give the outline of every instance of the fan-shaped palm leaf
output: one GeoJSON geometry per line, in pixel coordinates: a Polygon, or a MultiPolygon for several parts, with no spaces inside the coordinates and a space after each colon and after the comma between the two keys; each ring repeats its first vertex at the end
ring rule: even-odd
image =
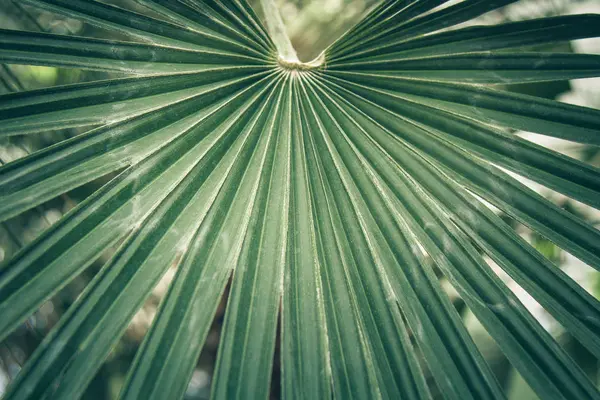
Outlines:
{"type": "Polygon", "coordinates": [[[600,35],[599,15],[577,15],[487,26],[461,25],[512,0],[467,0],[447,7],[439,0],[385,0],[312,63],[299,63],[268,0],[264,0],[271,38],[245,0],[140,0],[153,12],[146,15],[91,0],[19,0],[128,35],[128,42],[0,29],[0,62],[124,72],[133,76],[0,96],[0,136],[21,135],[67,127],[91,127],[87,132],[0,167],[0,216],[3,221],[111,172],[119,174],[3,265],[0,276],[0,337],[4,337],[108,248],[120,242],[119,248],[39,347],[10,387],[5,399],[76,398],[81,395],[133,316],[169,267],[178,271],[128,374],[121,398],[182,398],[228,279],[232,280],[212,390],[213,398],[267,398],[279,315],[283,398],[430,398],[416,346],[444,396],[450,399],[504,398],[502,390],[468,333],[435,274],[438,267],[528,383],[544,399],[599,399],[600,394],[580,369],[490,268],[483,256],[495,261],[595,356],[600,356],[600,307],[598,301],[533,248],[479,198],[541,234],[596,269],[600,269],[600,233],[583,220],[560,209],[505,172],[510,170],[595,208],[600,208],[599,169],[517,137],[510,129],[524,130],[592,145],[600,145],[600,111],[500,90],[498,85],[600,76],[600,55],[523,51],[523,47],[600,35]]]}

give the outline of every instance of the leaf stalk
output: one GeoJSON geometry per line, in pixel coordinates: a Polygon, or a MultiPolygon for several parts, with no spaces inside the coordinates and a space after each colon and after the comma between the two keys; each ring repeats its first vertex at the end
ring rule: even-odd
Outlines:
{"type": "Polygon", "coordinates": [[[277,49],[279,58],[283,62],[295,64],[300,64],[298,57],[289,37],[277,6],[276,7],[275,0],[261,0],[261,4],[264,12],[268,31],[277,49]]]}

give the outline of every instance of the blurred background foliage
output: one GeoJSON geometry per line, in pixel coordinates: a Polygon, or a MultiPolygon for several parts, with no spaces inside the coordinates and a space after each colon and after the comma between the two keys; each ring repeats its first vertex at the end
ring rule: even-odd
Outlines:
{"type": "MultiPolygon", "coordinates": [[[[277,0],[290,36],[301,60],[310,61],[362,17],[378,0],[277,0]]],[[[0,345],[0,396],[43,338],[73,302],[110,254],[108,252],[70,284],[44,305],[24,324],[0,345]]],[[[87,399],[109,399],[116,398],[127,370],[144,335],[150,325],[174,271],[170,270],[134,319],[125,334],[83,396],[87,399]]],[[[105,178],[84,186],[0,225],[0,262],[8,258],[111,177],[105,178]]],[[[59,34],[101,37],[119,39],[118,33],[101,29],[79,21],[21,5],[14,0],[1,0],[0,5],[0,24],[1,28],[49,32],[59,34]]],[[[107,78],[118,74],[36,66],[0,65],[0,94],[45,87],[107,78]]],[[[449,295],[462,315],[469,330],[512,400],[525,400],[537,398],[521,377],[510,365],[497,346],[453,289],[447,284],[449,295]]],[[[471,23],[490,24],[563,14],[600,13],[600,0],[523,0],[512,5],[488,14],[471,23]]],[[[561,266],[565,272],[596,297],[600,297],[600,275],[571,255],[556,247],[553,243],[507,217],[503,216],[515,229],[544,255],[561,266]]],[[[506,89],[600,109],[600,79],[586,79],[578,81],[515,85],[506,89]]],[[[499,268],[494,268],[528,308],[570,353],[593,380],[600,383],[598,361],[561,329],[560,325],[532,298],[499,268]]],[[[186,394],[186,399],[203,399],[208,397],[211,379],[225,307],[224,301],[220,307],[186,394]]],[[[81,132],[69,129],[0,140],[0,165],[81,132]]],[[[599,148],[580,145],[525,132],[514,133],[573,157],[600,166],[599,148]]],[[[565,209],[600,227],[600,212],[538,185],[526,182],[533,188],[565,209]]],[[[558,44],[546,50],[600,53],[600,39],[588,39],[574,42],[558,44]]],[[[108,3],[138,8],[141,13],[148,11],[133,0],[103,0],[108,3]]],[[[272,397],[278,399],[278,352],[274,363],[272,397]]],[[[256,10],[260,13],[259,0],[250,0],[256,10]]]]}

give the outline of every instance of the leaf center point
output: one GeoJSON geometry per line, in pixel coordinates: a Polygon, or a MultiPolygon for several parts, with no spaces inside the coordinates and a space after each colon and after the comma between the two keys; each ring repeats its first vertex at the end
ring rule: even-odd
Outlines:
{"type": "Polygon", "coordinates": [[[316,69],[323,68],[325,64],[325,57],[324,53],[322,53],[313,60],[309,62],[302,62],[297,60],[290,60],[285,58],[281,56],[278,57],[278,65],[283,68],[287,70],[305,71],[310,70],[316,69]]]}

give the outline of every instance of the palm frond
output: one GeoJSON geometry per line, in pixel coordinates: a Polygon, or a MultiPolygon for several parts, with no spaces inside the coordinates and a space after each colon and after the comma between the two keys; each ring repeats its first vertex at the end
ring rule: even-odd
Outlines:
{"type": "Polygon", "coordinates": [[[600,271],[600,232],[584,220],[561,209],[506,172],[510,171],[600,210],[600,169],[518,137],[517,129],[596,146],[600,143],[600,111],[504,90],[504,85],[600,76],[600,55],[542,52],[536,46],[600,35],[600,15],[574,15],[487,26],[462,25],[513,0],[467,0],[447,7],[442,0],[385,0],[310,64],[279,58],[274,42],[246,0],[140,0],[148,15],[96,1],[70,0],[18,0],[22,3],[75,18],[125,36],[119,40],[0,29],[0,63],[43,65],[125,73],[126,77],[0,95],[0,135],[7,137],[72,127],[88,129],[83,133],[0,167],[0,220],[4,221],[112,172],[116,176],[2,265],[0,275],[0,338],[5,338],[39,307],[113,245],[119,248],[40,345],[9,388],[5,399],[79,398],[166,270],[176,268],[175,276],[131,367],[121,393],[121,398],[182,398],[228,282],[232,280],[212,388],[212,398],[268,398],[276,343],[280,346],[281,395],[286,398],[431,398],[429,374],[446,399],[500,399],[506,396],[442,286],[438,272],[446,278],[535,392],[543,399],[599,399],[600,393],[582,370],[521,303],[485,260],[492,259],[596,357],[600,357],[600,302],[537,251],[480,198],[600,271]]]}

